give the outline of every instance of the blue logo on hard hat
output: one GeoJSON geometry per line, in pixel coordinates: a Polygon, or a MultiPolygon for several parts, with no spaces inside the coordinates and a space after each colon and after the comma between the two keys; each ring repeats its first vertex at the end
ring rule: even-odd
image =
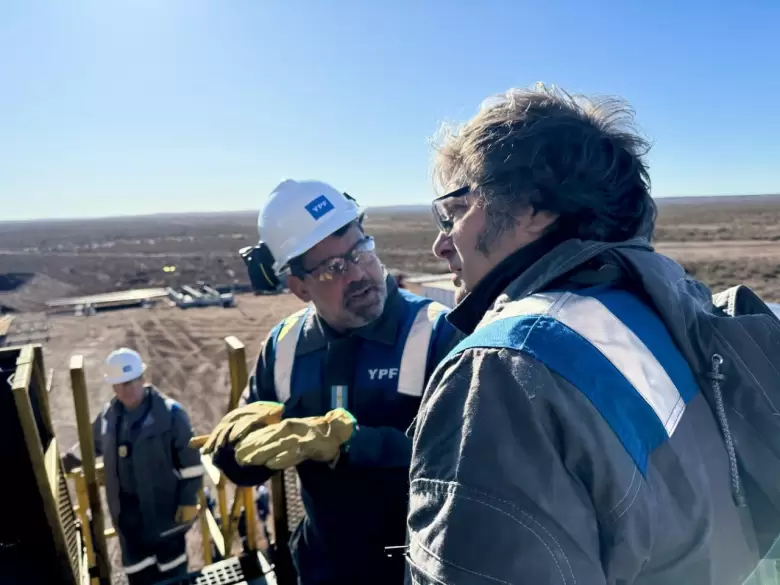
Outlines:
{"type": "Polygon", "coordinates": [[[326,214],[334,209],[333,205],[325,195],[320,195],[304,207],[314,219],[318,220],[326,214]]]}
{"type": "Polygon", "coordinates": [[[126,365],[122,367],[122,371],[123,373],[127,373],[132,371],[132,366],[130,365],[126,365]]]}

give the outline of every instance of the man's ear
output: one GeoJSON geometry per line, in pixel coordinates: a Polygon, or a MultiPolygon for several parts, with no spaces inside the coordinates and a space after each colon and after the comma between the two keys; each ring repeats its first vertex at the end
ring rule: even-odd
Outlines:
{"type": "Polygon", "coordinates": [[[290,291],[298,298],[302,301],[307,303],[311,301],[311,297],[304,281],[298,277],[293,275],[289,275],[287,281],[287,285],[290,291]]]}
{"type": "Polygon", "coordinates": [[[548,211],[540,210],[539,211],[531,209],[528,213],[523,214],[518,218],[523,228],[530,236],[541,237],[547,230],[558,218],[558,214],[552,213],[548,211]]]}

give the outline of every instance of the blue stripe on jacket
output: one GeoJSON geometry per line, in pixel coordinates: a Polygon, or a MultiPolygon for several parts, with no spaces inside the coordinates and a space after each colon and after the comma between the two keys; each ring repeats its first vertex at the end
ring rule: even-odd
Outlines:
{"type": "MultiPolygon", "coordinates": [[[[600,314],[576,315],[579,332],[561,322],[566,310],[576,311],[578,299],[597,300],[642,342],[671,380],[684,403],[688,403],[699,390],[693,374],[658,316],[635,296],[619,289],[586,292],[578,291],[571,302],[556,307],[550,302],[548,310],[499,318],[482,326],[453,349],[448,358],[470,348],[502,348],[518,350],[531,356],[565,379],[586,396],[613,430],[642,473],[646,472],[648,455],[669,437],[665,425],[651,405],[616,366],[605,355],[604,351],[626,351],[626,347],[598,347],[586,337],[602,335],[614,321],[600,314]]],[[[655,392],[669,391],[654,383],[650,385],[655,392]]],[[[512,303],[502,311],[511,314],[512,303]]],[[[558,298],[568,293],[552,293],[558,298]]],[[[640,372],[649,375],[653,372],[640,372]]]]}

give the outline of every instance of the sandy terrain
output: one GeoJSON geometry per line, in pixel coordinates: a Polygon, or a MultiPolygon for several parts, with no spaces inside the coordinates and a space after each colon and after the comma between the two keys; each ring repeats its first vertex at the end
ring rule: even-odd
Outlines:
{"type": "MultiPolygon", "coordinates": [[[[47,368],[54,368],[55,385],[50,399],[59,440],[66,447],[77,439],[67,368],[72,354],[85,356],[93,417],[112,391],[100,381],[99,363],[110,350],[126,344],[139,350],[148,361],[150,380],[185,406],[191,417],[197,434],[207,432],[225,411],[228,393],[228,374],[224,336],[235,335],[246,344],[248,360],[253,361],[266,334],[275,323],[302,305],[290,295],[268,296],[238,295],[236,309],[202,308],[184,311],[161,303],[151,309],[131,309],[99,313],[91,317],[47,316],[42,310],[51,298],[116,290],[191,283],[201,279],[216,285],[249,282],[236,249],[256,241],[254,213],[116,219],[79,222],[36,222],[0,224],[0,306],[18,312],[11,333],[12,340],[43,341],[47,368]],[[164,273],[162,267],[175,264],[176,273],[164,273]]],[[[717,290],[744,281],[769,300],[780,301],[780,198],[753,198],[748,200],[668,204],[661,207],[657,233],[656,249],[680,261],[692,274],[717,290]]],[[[429,253],[435,234],[427,212],[396,211],[370,213],[366,228],[376,237],[381,257],[389,267],[415,272],[441,272],[444,266],[429,253]]],[[[190,533],[191,567],[200,567],[199,533],[195,528],[190,533]]],[[[113,560],[118,568],[118,549],[112,542],[113,560]]]]}
{"type": "Polygon", "coordinates": [[[238,295],[238,307],[227,309],[209,307],[184,311],[175,307],[159,306],[149,309],[131,309],[98,313],[89,317],[49,316],[49,341],[43,345],[46,367],[54,369],[54,387],[51,400],[54,420],[61,443],[68,445],[77,440],[68,369],[70,356],[78,354],[84,356],[91,411],[93,416],[112,394],[111,388],[101,382],[100,364],[110,350],[122,346],[132,347],[143,355],[148,365],[147,375],[150,381],[192,412],[192,421],[197,435],[208,431],[222,416],[227,405],[229,378],[224,337],[235,334],[245,345],[248,359],[254,360],[267,333],[283,318],[304,305],[291,295],[261,296],[238,295]]]}

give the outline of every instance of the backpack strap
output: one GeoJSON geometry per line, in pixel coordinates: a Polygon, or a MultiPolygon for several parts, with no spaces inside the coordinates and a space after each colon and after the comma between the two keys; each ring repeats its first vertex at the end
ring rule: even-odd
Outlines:
{"type": "Polygon", "coordinates": [[[758,314],[768,314],[776,317],[775,313],[747,286],[740,284],[712,296],[713,305],[724,311],[727,315],[732,317],[741,315],[758,314]]]}

